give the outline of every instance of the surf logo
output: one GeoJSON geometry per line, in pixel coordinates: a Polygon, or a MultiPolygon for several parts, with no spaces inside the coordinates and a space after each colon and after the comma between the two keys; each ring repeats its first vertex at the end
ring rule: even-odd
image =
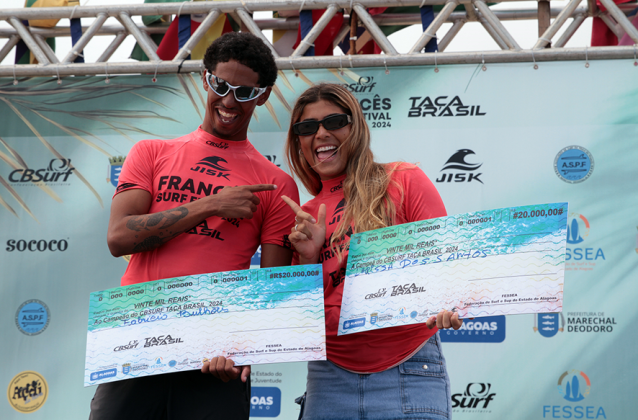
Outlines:
{"type": "Polygon", "coordinates": [[[46,183],[67,182],[75,169],[71,164],[71,159],[61,158],[63,159],[52,159],[46,168],[36,169],[24,168],[26,169],[16,169],[9,174],[9,181],[13,183],[38,183],[42,182],[46,183]]]}
{"type": "Polygon", "coordinates": [[[491,401],[493,401],[496,394],[491,392],[491,383],[469,383],[463,393],[452,394],[452,408],[475,409],[483,410],[487,409],[491,401]]]}
{"type": "Polygon", "coordinates": [[[368,93],[372,92],[372,89],[376,86],[376,82],[374,82],[374,77],[370,76],[361,76],[356,83],[344,84],[344,87],[353,93],[368,93]]]}
{"type": "Polygon", "coordinates": [[[447,182],[468,182],[477,181],[483,184],[483,183],[480,177],[482,173],[475,173],[482,165],[482,163],[471,163],[466,160],[469,155],[475,155],[475,151],[468,149],[460,149],[455,152],[447,161],[441,170],[443,173],[440,178],[434,180],[438,183],[447,182]],[[445,172],[447,171],[456,171],[454,172],[445,172]]]}
{"type": "Polygon", "coordinates": [[[194,167],[189,170],[201,173],[211,176],[222,177],[229,180],[227,172],[232,171],[222,165],[229,162],[223,158],[218,156],[210,156],[200,160],[194,167]]]}

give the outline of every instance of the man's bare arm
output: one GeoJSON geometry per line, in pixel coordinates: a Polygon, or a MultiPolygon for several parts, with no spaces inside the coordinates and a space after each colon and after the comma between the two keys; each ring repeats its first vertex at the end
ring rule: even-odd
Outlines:
{"type": "Polygon", "coordinates": [[[260,185],[229,187],[224,188],[217,194],[208,196],[172,209],[161,212],[149,214],[152,198],[149,192],[139,189],[131,189],[118,194],[113,198],[107,236],[107,242],[112,255],[119,256],[152,250],[197,225],[209,217],[214,216],[232,218],[252,218],[259,204],[259,199],[254,192],[273,190],[275,185],[260,185]]]}

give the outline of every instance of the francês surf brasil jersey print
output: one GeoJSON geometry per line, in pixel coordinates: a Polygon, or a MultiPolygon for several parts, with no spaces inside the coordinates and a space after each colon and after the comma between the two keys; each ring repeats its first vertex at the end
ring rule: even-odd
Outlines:
{"type": "Polygon", "coordinates": [[[298,189],[292,178],[260,154],[249,141],[224,141],[200,129],[174,140],[146,140],[136,143],[127,156],[119,178],[119,182],[115,195],[130,189],[143,189],[152,195],[152,203],[148,213],[162,212],[218,192],[225,187],[261,184],[276,184],[278,189],[272,191],[256,192],[261,202],[252,219],[229,219],[213,216],[155,249],[150,251],[133,254],[120,284],[124,285],[188,275],[246,269],[250,267],[250,260],[260,244],[272,244],[289,247],[288,235],[294,223],[294,214],[280,196],[286,195],[298,202],[298,189]]]}
{"type": "MultiPolygon", "coordinates": [[[[411,355],[436,332],[436,328],[430,329],[424,324],[394,327],[339,336],[337,335],[348,253],[347,248],[344,253],[345,259],[339,264],[337,254],[329,247],[330,239],[344,214],[345,202],[342,185],[345,175],[322,183],[322,190],[316,197],[302,206],[303,210],[316,218],[320,204],[326,204],[326,239],[318,262],[323,265],[326,330],[327,358],[342,368],[359,373],[369,373],[383,371],[398,364],[411,355]]],[[[391,182],[389,188],[390,196],[397,210],[395,223],[399,224],[446,216],[445,207],[435,187],[422,170],[414,165],[405,163],[393,163],[388,166],[397,168],[392,175],[392,180],[402,188],[404,194],[391,182]]],[[[298,256],[295,252],[294,260],[298,262],[298,256]]]]}

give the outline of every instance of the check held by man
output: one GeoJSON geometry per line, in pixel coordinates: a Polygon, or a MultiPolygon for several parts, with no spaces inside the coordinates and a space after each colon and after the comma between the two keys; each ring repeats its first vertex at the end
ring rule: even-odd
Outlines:
{"type": "MultiPolygon", "coordinates": [[[[293,179],[257,152],[247,139],[248,126],[256,106],[265,105],[277,76],[277,68],[270,49],[258,38],[248,33],[229,33],[212,42],[204,57],[205,72],[202,81],[206,96],[206,113],[201,126],[193,132],[175,140],[147,140],[136,143],[127,156],[112,203],[107,240],[113,256],[133,255],[121,282],[122,286],[192,275],[249,269],[251,256],[261,244],[261,267],[289,266],[292,254],[287,236],[295,220],[279,197],[284,194],[298,199],[298,191],[293,179]]],[[[248,419],[250,393],[249,366],[237,367],[231,358],[220,356],[205,362],[201,370],[149,376],[99,385],[91,404],[91,419],[159,418],[201,418],[248,419]]]]}

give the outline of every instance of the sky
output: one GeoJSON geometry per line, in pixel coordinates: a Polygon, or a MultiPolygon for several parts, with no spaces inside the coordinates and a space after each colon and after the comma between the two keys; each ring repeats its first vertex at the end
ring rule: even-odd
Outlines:
{"type": "MultiPolygon", "coordinates": [[[[447,52],[479,51],[500,50],[497,45],[478,22],[467,22],[448,47],[447,52]]],[[[502,22],[506,28],[523,49],[529,49],[534,45],[538,37],[537,20],[502,22]]],[[[421,25],[414,25],[390,35],[389,39],[399,53],[407,53],[422,33],[421,25]]],[[[95,36],[85,49],[85,58],[87,62],[95,62],[114,37],[110,36],[95,36]]],[[[587,19],[565,47],[583,47],[590,44],[592,19],[587,19]]],[[[129,57],[135,43],[133,37],[129,35],[109,61],[114,62],[132,61],[129,57]]],[[[507,10],[520,9],[535,10],[537,6],[537,1],[508,1],[492,7],[493,10],[507,10]]],[[[81,6],[136,4],[142,4],[144,0],[81,0],[81,6]]],[[[56,39],[56,53],[59,58],[63,58],[71,47],[71,37],[62,37],[56,39]]],[[[24,0],[1,0],[2,8],[21,8],[24,4],[24,0]]],[[[452,24],[444,24],[437,34],[441,40],[452,24]]],[[[12,52],[2,61],[2,65],[12,65],[14,58],[14,53],[12,52]]],[[[551,7],[564,7],[568,1],[551,1],[551,7]]],[[[254,15],[257,19],[270,17],[270,12],[259,12],[254,15]]],[[[553,40],[558,40],[562,32],[571,23],[570,18],[553,40]]],[[[110,17],[105,24],[110,25],[120,24],[114,19],[110,17]]],[[[83,26],[89,26],[93,19],[82,19],[83,26]]],[[[64,19],[59,22],[59,26],[68,26],[68,20],[64,19]]],[[[11,27],[5,22],[0,20],[0,28],[11,27]]],[[[272,37],[270,31],[265,31],[267,37],[272,37]]],[[[0,38],[0,48],[6,41],[0,38]]],[[[141,22],[141,18],[134,18],[134,20],[141,22]]]]}

